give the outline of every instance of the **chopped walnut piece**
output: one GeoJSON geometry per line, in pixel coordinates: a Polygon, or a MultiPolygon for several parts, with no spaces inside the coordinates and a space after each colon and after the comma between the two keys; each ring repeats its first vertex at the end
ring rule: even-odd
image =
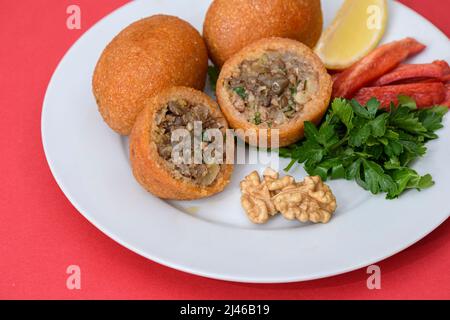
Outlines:
{"type": "Polygon", "coordinates": [[[291,186],[295,186],[295,181],[293,177],[289,176],[285,176],[284,178],[278,179],[267,184],[270,191],[272,191],[278,193],[282,191],[286,188],[291,186]]]}
{"type": "Polygon", "coordinates": [[[264,180],[269,189],[270,192],[272,197],[280,192],[289,186],[295,186],[295,182],[294,178],[290,176],[286,176],[281,179],[279,177],[279,173],[270,168],[266,168],[264,172],[263,171],[264,180]]]}
{"type": "Polygon", "coordinates": [[[287,219],[292,220],[297,219],[302,222],[326,223],[330,220],[332,215],[336,208],[336,200],[329,187],[323,183],[320,177],[316,176],[312,177],[306,177],[303,182],[297,184],[295,188],[287,190],[281,192],[273,198],[273,201],[277,210],[287,219]]]}
{"type": "Polygon", "coordinates": [[[269,167],[264,170],[263,175],[265,179],[275,180],[279,178],[279,173],[272,169],[272,168],[269,167]]]}
{"type": "Polygon", "coordinates": [[[277,212],[271,198],[270,192],[265,182],[261,182],[258,172],[254,171],[243,180],[240,184],[242,194],[241,199],[241,203],[249,218],[253,222],[257,224],[262,224],[268,221],[269,217],[276,214],[277,212]]]}
{"type": "Polygon", "coordinates": [[[336,200],[330,188],[317,176],[311,177],[306,177],[301,183],[296,183],[294,177],[288,176],[279,179],[279,174],[271,168],[264,170],[262,182],[256,170],[247,176],[241,183],[241,190],[242,192],[241,203],[249,218],[252,222],[260,224],[268,221],[270,217],[276,215],[279,211],[286,219],[293,220],[297,219],[302,222],[327,223],[336,209],[336,200]]]}

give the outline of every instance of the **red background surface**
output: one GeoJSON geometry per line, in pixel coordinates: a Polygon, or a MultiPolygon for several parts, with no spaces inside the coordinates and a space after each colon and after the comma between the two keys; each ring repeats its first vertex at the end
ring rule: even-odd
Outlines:
{"type": "MultiPolygon", "coordinates": [[[[260,285],[222,282],[194,276],[171,269],[145,259],[120,246],[99,231],[79,214],[65,197],[53,179],[46,162],[41,143],[40,120],[43,97],[53,71],[66,51],[90,26],[110,12],[124,4],[125,0],[44,0],[22,1],[0,1],[0,148],[0,298],[7,299],[84,299],[132,298],[137,299],[338,299],[357,298],[362,299],[383,298],[450,298],[450,220],[420,242],[391,258],[379,263],[382,273],[382,290],[368,290],[366,286],[367,273],[365,269],[326,279],[301,283],[272,285],[260,285]],[[80,5],[82,12],[82,30],[67,30],[66,25],[66,7],[71,4],[80,5]],[[80,265],[82,274],[82,289],[70,291],[66,287],[66,268],[70,265],[80,265]]],[[[402,2],[424,15],[448,35],[450,31],[450,0],[403,0],[402,2]]]]}

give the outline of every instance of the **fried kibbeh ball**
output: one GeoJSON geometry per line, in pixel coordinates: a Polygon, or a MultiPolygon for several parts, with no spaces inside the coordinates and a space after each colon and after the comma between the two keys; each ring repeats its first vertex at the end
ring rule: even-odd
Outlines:
{"type": "Polygon", "coordinates": [[[235,129],[238,136],[250,144],[265,147],[260,141],[260,134],[267,132],[269,148],[277,129],[280,147],[294,143],[304,136],[304,121],[309,121],[318,124],[327,111],[332,91],[332,80],[320,59],[312,50],[305,45],[295,40],[279,38],[268,38],[257,41],[246,47],[230,58],[224,65],[218,78],[216,93],[220,107],[231,127],[235,129]]]}
{"type": "Polygon", "coordinates": [[[290,38],[301,42],[312,48],[316,43],[321,35],[323,24],[323,18],[320,0],[214,0],[208,10],[203,28],[203,33],[208,49],[211,60],[220,67],[235,53],[253,42],[263,38],[274,37],[290,38]]]}
{"type": "Polygon", "coordinates": [[[144,108],[138,117],[130,136],[130,155],[132,170],[136,179],[146,190],[163,199],[190,200],[207,197],[220,192],[229,184],[234,165],[228,164],[225,145],[217,161],[205,156],[205,152],[213,147],[212,143],[218,138],[212,134],[223,137],[228,125],[217,103],[204,93],[187,87],[171,87],[154,96],[147,101],[144,108]],[[181,153],[179,142],[186,142],[186,136],[191,145],[184,145],[181,153]],[[197,154],[204,155],[196,160],[194,148],[198,148],[197,154]],[[197,138],[198,144],[193,143],[197,138]]]}
{"type": "Polygon", "coordinates": [[[208,62],[207,50],[200,33],[188,23],[176,17],[164,15],[156,15],[135,22],[119,33],[108,45],[104,50],[96,66],[93,77],[93,92],[97,102],[99,111],[107,124],[119,134],[126,135],[130,133],[136,118],[143,106],[146,99],[165,88],[173,86],[186,86],[195,88],[200,90],[204,88],[208,62]]]}

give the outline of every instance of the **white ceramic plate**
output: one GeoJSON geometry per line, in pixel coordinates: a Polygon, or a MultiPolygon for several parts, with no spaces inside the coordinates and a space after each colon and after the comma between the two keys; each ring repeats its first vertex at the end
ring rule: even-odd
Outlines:
{"type": "MultiPolygon", "coordinates": [[[[248,221],[240,206],[238,184],[243,177],[254,169],[262,171],[263,166],[240,165],[236,167],[231,184],[223,193],[205,200],[190,202],[165,202],[144,191],[135,181],[130,171],[126,139],[117,135],[106,126],[99,114],[91,90],[91,77],[97,60],[106,44],[122,29],[135,20],[158,13],[176,15],[190,22],[200,30],[209,1],[155,0],[151,1],[133,1],[103,19],[91,29],[69,50],[54,73],[46,94],[42,114],[42,138],[47,159],[55,179],[72,204],[91,222],[114,240],[141,255],[168,266],[191,273],[218,279],[263,283],[288,282],[320,278],[347,272],[374,263],[405,249],[432,231],[449,216],[448,191],[450,187],[450,116],[445,119],[445,128],[439,132],[441,138],[430,143],[428,154],[415,165],[419,172],[432,174],[436,182],[435,186],[423,192],[411,191],[394,201],[386,201],[383,196],[373,196],[356,186],[355,182],[339,181],[330,182],[338,200],[339,207],[332,221],[326,225],[304,225],[277,217],[265,226],[255,226],[248,221]]],[[[392,2],[390,6],[390,22],[384,43],[411,35],[428,45],[428,49],[417,57],[416,61],[429,62],[437,58],[449,60],[450,46],[447,37],[422,17],[398,3],[392,2]]],[[[342,1],[334,0],[323,0],[325,24],[329,23],[342,1]]],[[[303,169],[297,167],[293,173],[299,179],[305,175],[303,169]]]]}

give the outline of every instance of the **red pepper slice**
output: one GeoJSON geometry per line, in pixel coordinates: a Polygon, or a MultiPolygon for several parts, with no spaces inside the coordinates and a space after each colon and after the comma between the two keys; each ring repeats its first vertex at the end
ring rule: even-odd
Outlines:
{"type": "Polygon", "coordinates": [[[377,87],[365,87],[358,91],[354,98],[361,104],[364,105],[373,97],[377,98],[380,102],[383,108],[389,107],[390,103],[392,102],[396,105],[398,102],[398,95],[404,95],[409,96],[415,100],[418,108],[428,107],[444,103],[446,99],[446,93],[448,96],[448,86],[446,87],[442,82],[436,82],[434,83],[420,83],[400,85],[377,87]]]}
{"type": "Polygon", "coordinates": [[[425,64],[407,64],[401,65],[389,73],[386,74],[379,78],[374,84],[374,86],[383,86],[395,83],[398,84],[406,80],[419,79],[435,79],[439,82],[446,74],[448,66],[444,66],[445,61],[434,61],[436,62],[425,64]]]}
{"type": "Polygon", "coordinates": [[[355,64],[341,73],[337,77],[333,87],[333,97],[351,98],[359,89],[368,85],[383,75],[397,67],[403,61],[409,57],[424,50],[425,46],[412,38],[405,38],[405,39],[386,44],[379,47],[355,64]]]}

